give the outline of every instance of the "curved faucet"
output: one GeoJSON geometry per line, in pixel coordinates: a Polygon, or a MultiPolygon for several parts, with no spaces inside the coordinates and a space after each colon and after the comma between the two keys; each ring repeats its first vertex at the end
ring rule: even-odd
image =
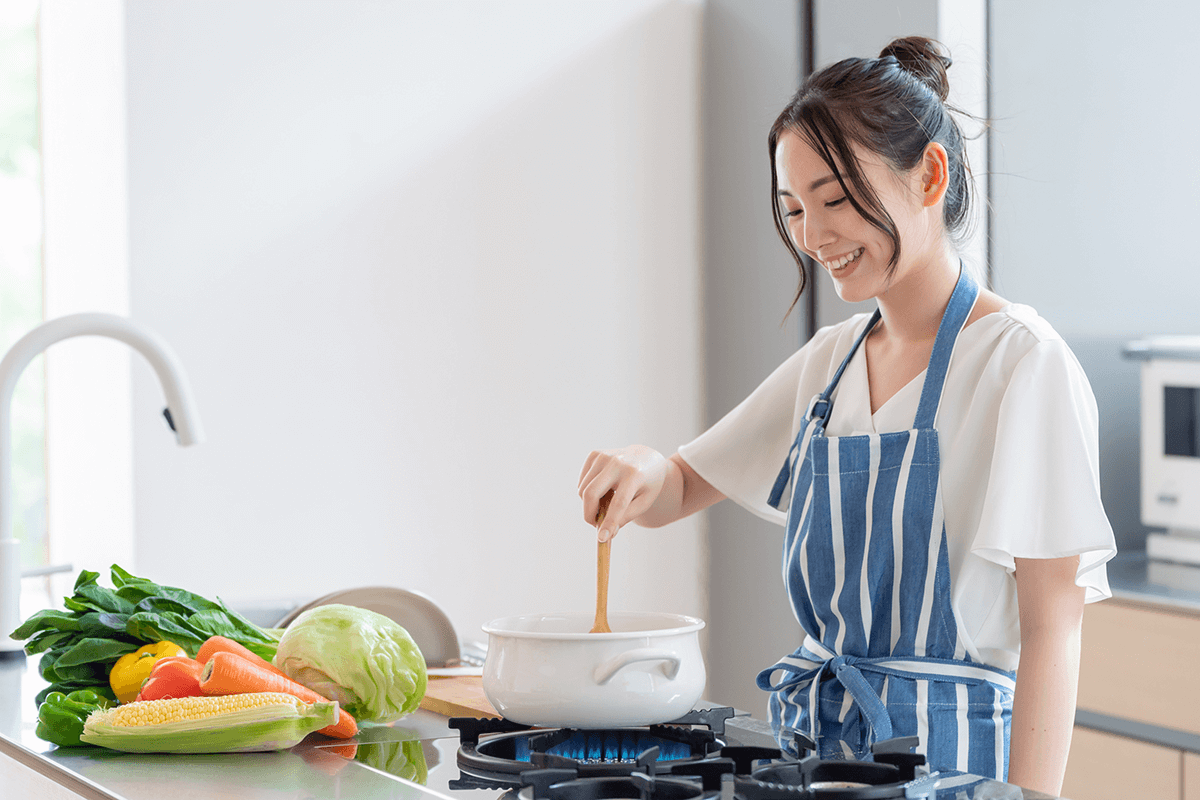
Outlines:
{"type": "Polygon", "coordinates": [[[0,363],[0,656],[22,653],[21,644],[8,636],[21,622],[19,609],[21,573],[19,544],[13,533],[11,405],[16,384],[20,376],[32,359],[50,346],[65,339],[88,335],[102,336],[122,341],[141,353],[153,368],[163,388],[167,404],[164,414],[175,433],[179,446],[189,446],[203,441],[203,432],[185,373],[171,348],[156,334],[124,317],[102,313],[78,313],[48,321],[33,329],[14,344],[0,363]]]}

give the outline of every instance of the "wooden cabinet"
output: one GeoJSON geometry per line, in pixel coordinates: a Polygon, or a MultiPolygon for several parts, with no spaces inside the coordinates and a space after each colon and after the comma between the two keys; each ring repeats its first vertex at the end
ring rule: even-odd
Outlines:
{"type": "MultiPolygon", "coordinates": [[[[1200,615],[1124,601],[1110,600],[1087,607],[1084,619],[1078,703],[1078,709],[1186,734],[1200,735],[1200,625],[1200,615]]],[[[1167,800],[1200,800],[1200,755],[1174,747],[1076,725],[1061,796],[1075,800],[1112,800],[1134,797],[1167,800]]]]}
{"type": "Polygon", "coordinates": [[[1088,607],[1084,617],[1078,707],[1099,713],[1200,735],[1200,631],[1200,617],[1108,600],[1088,607]]]}
{"type": "Polygon", "coordinates": [[[1073,732],[1071,750],[1061,795],[1072,800],[1128,800],[1132,798],[1175,800],[1181,797],[1182,755],[1181,751],[1076,726],[1073,732]]]}
{"type": "Polygon", "coordinates": [[[1183,789],[1182,794],[1183,800],[1200,800],[1200,755],[1186,751],[1183,755],[1183,789]]]}

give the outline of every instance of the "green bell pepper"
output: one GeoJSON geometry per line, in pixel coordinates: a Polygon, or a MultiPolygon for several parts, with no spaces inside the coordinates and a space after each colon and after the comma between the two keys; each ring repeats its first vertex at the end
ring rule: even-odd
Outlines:
{"type": "Polygon", "coordinates": [[[84,689],[74,691],[69,694],[54,692],[49,693],[39,708],[38,721],[35,732],[37,737],[60,746],[80,746],[84,744],[81,740],[85,720],[94,710],[111,707],[111,703],[107,698],[91,690],[84,689]]]}

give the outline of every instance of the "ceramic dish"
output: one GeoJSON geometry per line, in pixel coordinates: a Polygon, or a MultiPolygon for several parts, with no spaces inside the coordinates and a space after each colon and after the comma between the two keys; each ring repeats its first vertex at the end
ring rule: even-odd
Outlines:
{"type": "Polygon", "coordinates": [[[451,622],[444,612],[432,599],[418,592],[383,586],[374,586],[338,591],[319,598],[292,610],[277,623],[275,627],[284,628],[301,613],[313,607],[332,604],[342,604],[370,610],[388,617],[403,626],[416,643],[424,656],[428,667],[438,668],[459,665],[461,654],[457,635],[451,622]]]}

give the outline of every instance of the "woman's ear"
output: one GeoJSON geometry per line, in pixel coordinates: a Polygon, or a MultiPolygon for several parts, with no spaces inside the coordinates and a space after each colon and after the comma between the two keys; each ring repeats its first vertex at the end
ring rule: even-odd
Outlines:
{"type": "Polygon", "coordinates": [[[932,142],[925,147],[920,167],[922,203],[924,207],[932,207],[942,200],[948,188],[949,182],[948,157],[944,147],[936,142],[932,142]]]}

